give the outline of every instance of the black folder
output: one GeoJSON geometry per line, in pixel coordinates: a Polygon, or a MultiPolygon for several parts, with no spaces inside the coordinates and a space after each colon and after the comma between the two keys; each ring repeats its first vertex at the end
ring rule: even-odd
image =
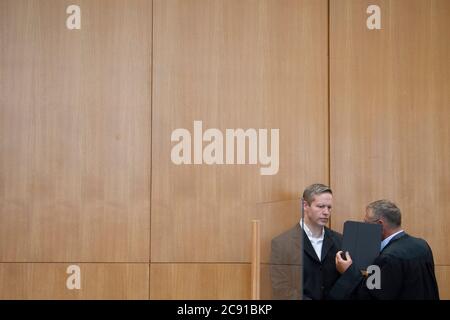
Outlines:
{"type": "Polygon", "coordinates": [[[348,251],[355,266],[360,270],[366,270],[368,266],[372,264],[380,252],[382,233],[382,228],[380,224],[374,224],[352,221],[345,221],[344,226],[342,249],[343,252],[348,251]]]}

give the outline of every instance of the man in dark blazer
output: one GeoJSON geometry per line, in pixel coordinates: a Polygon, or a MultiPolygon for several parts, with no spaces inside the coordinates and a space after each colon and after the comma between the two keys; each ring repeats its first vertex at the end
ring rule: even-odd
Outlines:
{"type": "Polygon", "coordinates": [[[341,252],[336,253],[336,267],[342,275],[330,292],[330,297],[334,299],[385,299],[389,300],[400,299],[439,300],[439,293],[434,268],[433,252],[425,240],[408,235],[401,228],[401,213],[399,208],[392,202],[385,200],[378,200],[368,205],[366,211],[365,222],[382,224],[382,235],[381,252],[372,265],[379,266],[380,274],[380,284],[379,288],[367,285],[367,281],[360,271],[355,268],[348,252],[345,261],[341,256],[341,252]]]}
{"type": "Polygon", "coordinates": [[[305,189],[303,194],[304,218],[292,228],[272,240],[271,255],[271,267],[272,295],[274,299],[308,299],[319,300],[327,298],[328,292],[339,277],[335,263],[335,254],[341,249],[342,235],[324,226],[328,225],[332,207],[332,192],[330,188],[322,184],[313,184],[305,189]],[[303,259],[303,273],[301,272],[302,261],[303,259]]]}

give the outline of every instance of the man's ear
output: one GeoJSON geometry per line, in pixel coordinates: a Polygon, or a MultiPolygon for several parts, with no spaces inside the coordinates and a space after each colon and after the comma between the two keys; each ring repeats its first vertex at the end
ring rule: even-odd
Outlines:
{"type": "Polygon", "coordinates": [[[303,200],[303,205],[305,210],[309,205],[308,202],[305,200],[303,200]]]}
{"type": "Polygon", "coordinates": [[[382,233],[384,234],[385,232],[385,228],[386,224],[385,221],[380,218],[377,222],[377,223],[381,225],[382,229],[382,233]]]}

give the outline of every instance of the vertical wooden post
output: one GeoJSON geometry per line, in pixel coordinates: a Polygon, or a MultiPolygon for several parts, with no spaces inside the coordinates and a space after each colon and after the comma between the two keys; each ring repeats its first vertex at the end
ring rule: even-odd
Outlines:
{"type": "Polygon", "coordinates": [[[252,254],[251,265],[251,300],[260,300],[260,220],[252,220],[252,246],[251,250],[252,254]]]}

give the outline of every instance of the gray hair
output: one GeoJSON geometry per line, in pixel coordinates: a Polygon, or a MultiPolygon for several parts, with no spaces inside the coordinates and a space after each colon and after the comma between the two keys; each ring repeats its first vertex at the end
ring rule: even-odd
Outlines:
{"type": "Polygon", "coordinates": [[[371,203],[367,206],[367,209],[371,209],[373,214],[376,219],[384,218],[387,224],[392,228],[401,227],[401,212],[399,208],[398,208],[396,204],[388,200],[379,200],[371,203]]]}
{"type": "Polygon", "coordinates": [[[314,199],[314,196],[326,193],[332,194],[332,192],[331,188],[323,184],[316,183],[309,186],[304,190],[303,194],[303,198],[310,206],[314,199]]]}

